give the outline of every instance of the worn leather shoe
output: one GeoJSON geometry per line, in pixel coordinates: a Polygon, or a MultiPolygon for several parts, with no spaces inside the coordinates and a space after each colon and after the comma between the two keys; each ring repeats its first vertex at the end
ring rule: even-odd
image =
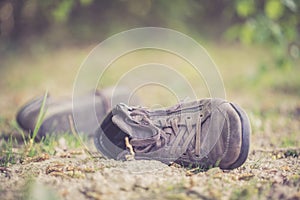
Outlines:
{"type": "Polygon", "coordinates": [[[136,159],[158,160],[164,163],[169,164],[173,162],[184,165],[197,166],[204,168],[217,167],[224,169],[232,169],[241,166],[247,158],[249,149],[250,125],[247,115],[239,106],[222,99],[204,99],[185,103],[180,103],[170,108],[151,110],[146,108],[136,107],[130,107],[124,104],[118,104],[108,114],[96,132],[94,140],[96,147],[105,157],[123,161],[131,155],[136,159]]]}
{"type": "MultiPolygon", "coordinates": [[[[94,92],[90,92],[76,98],[76,108],[74,108],[74,103],[71,98],[59,99],[54,99],[48,95],[46,101],[44,110],[46,111],[42,124],[37,135],[37,139],[40,139],[48,134],[63,133],[71,133],[71,126],[69,116],[70,116],[77,131],[86,135],[91,136],[94,134],[100,123],[111,109],[112,106],[114,102],[122,102],[126,101],[128,96],[130,93],[127,88],[123,88],[113,91],[112,87],[101,90],[97,90],[94,92]],[[74,122],[74,111],[78,119],[74,122]],[[91,119],[93,115],[96,115],[95,119],[91,119]],[[112,97],[114,101],[112,101],[112,97]]],[[[44,97],[40,97],[30,101],[19,110],[16,117],[17,122],[22,129],[29,133],[33,132],[35,128],[44,97]]],[[[136,103],[139,101],[135,98],[136,103]]]]}

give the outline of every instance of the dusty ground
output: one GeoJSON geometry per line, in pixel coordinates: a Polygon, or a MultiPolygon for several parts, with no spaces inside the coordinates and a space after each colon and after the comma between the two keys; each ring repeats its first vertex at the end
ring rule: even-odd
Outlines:
{"type": "Polygon", "coordinates": [[[72,151],[68,150],[53,156],[49,156],[44,154],[25,161],[21,164],[17,164],[7,167],[0,168],[1,196],[5,199],[114,199],[233,199],[275,199],[300,199],[300,173],[299,169],[300,163],[299,157],[300,149],[282,149],[269,151],[261,150],[255,150],[251,151],[249,158],[243,166],[237,169],[229,171],[220,170],[219,168],[214,168],[204,172],[200,172],[195,169],[187,169],[174,165],[168,166],[157,161],[132,161],[122,162],[111,160],[107,160],[100,157],[91,157],[81,151],[72,151]]]}
{"type": "Polygon", "coordinates": [[[24,144],[14,121],[14,116],[18,107],[34,96],[43,94],[45,88],[56,94],[70,93],[74,77],[81,61],[89,50],[63,50],[46,54],[39,53],[33,58],[24,56],[15,61],[13,54],[10,60],[5,63],[6,67],[0,68],[1,75],[0,84],[1,90],[4,95],[0,95],[0,150],[0,193],[1,199],[147,199],[264,199],[286,199],[295,200],[300,199],[300,111],[299,69],[285,73],[279,72],[270,72],[263,74],[256,74],[257,59],[261,57],[262,51],[250,49],[240,49],[212,45],[209,50],[212,51],[224,79],[228,99],[237,102],[247,111],[252,125],[251,146],[249,157],[243,166],[235,170],[225,171],[215,168],[205,171],[197,169],[189,169],[174,165],[168,166],[156,161],[132,161],[122,162],[104,159],[94,151],[92,156],[84,152],[80,145],[68,145],[70,138],[58,139],[58,142],[52,141],[52,146],[36,143],[33,147],[36,151],[30,156],[24,156],[24,144]],[[263,77],[256,82],[257,75],[263,77]],[[10,141],[10,134],[14,135],[10,141]],[[15,142],[15,135],[19,141],[15,142]],[[26,75],[22,74],[25,69],[26,75]]]}

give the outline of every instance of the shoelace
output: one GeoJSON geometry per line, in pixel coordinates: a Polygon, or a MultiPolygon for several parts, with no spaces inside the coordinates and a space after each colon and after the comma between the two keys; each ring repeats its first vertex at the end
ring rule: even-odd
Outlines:
{"type": "MultiPolygon", "coordinates": [[[[194,157],[198,157],[200,154],[201,141],[200,138],[202,129],[201,128],[202,119],[202,115],[197,117],[195,127],[196,131],[193,131],[193,125],[192,120],[195,120],[188,116],[185,119],[185,123],[180,123],[177,117],[171,116],[165,120],[160,119],[158,120],[161,126],[157,128],[159,134],[158,134],[153,137],[145,139],[139,139],[131,138],[130,143],[133,147],[135,152],[145,153],[149,152],[153,147],[158,149],[164,145],[164,144],[168,144],[172,141],[173,142],[172,147],[171,154],[175,154],[175,152],[185,135],[186,135],[185,140],[180,148],[181,148],[183,153],[187,152],[188,155],[194,157]],[[195,138],[195,149],[194,153],[190,150],[188,148],[193,138],[195,138]],[[167,124],[167,120],[171,126],[172,131],[167,124]]],[[[147,111],[140,109],[134,109],[131,113],[132,120],[138,124],[148,125],[153,122],[150,120],[147,111]]]]}

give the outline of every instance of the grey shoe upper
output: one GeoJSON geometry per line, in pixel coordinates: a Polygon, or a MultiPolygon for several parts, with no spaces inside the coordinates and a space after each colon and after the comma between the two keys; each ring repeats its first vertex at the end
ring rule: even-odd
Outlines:
{"type": "Polygon", "coordinates": [[[124,144],[124,138],[127,137],[134,150],[136,159],[152,159],[159,160],[165,163],[175,162],[186,165],[199,165],[203,167],[216,166],[226,169],[230,169],[240,166],[245,160],[248,153],[250,128],[248,119],[245,113],[238,107],[222,99],[204,99],[202,100],[178,104],[168,109],[152,110],[141,108],[132,108],[122,104],[117,105],[108,115],[97,132],[95,138],[95,142],[96,146],[101,153],[110,158],[117,159],[125,159],[125,155],[130,153],[124,144]]]}
{"type": "MultiPolygon", "coordinates": [[[[48,96],[46,100],[45,109],[46,113],[41,126],[37,135],[38,138],[40,139],[48,134],[57,133],[64,133],[71,132],[69,117],[70,115],[73,121],[73,107],[71,98],[56,100],[48,96]]],[[[93,92],[80,97],[81,106],[79,111],[78,111],[82,123],[76,124],[77,128],[89,135],[92,135],[96,129],[103,118],[109,110],[110,108],[106,102],[107,100],[96,91],[95,96],[93,92]],[[97,114],[99,122],[96,124],[87,119],[89,114],[87,111],[89,107],[91,107],[90,99],[95,97],[95,109],[94,109],[97,114]]],[[[17,121],[21,128],[27,131],[32,132],[36,126],[37,120],[43,100],[43,96],[30,102],[21,108],[17,115],[17,121]]]]}
{"type": "MultiPolygon", "coordinates": [[[[53,99],[51,96],[47,96],[45,108],[46,113],[36,138],[40,139],[48,134],[72,132],[71,131],[69,116],[72,118],[74,126],[78,132],[92,136],[105,116],[110,110],[113,103],[126,101],[129,93],[126,87],[115,91],[111,88],[107,88],[103,90],[98,90],[84,94],[76,98],[76,102],[72,101],[72,98],[58,99],[53,99]],[[73,119],[75,115],[76,120],[73,119]],[[94,117],[95,115],[95,119],[91,119],[94,117]]],[[[43,96],[33,100],[26,104],[18,111],[16,119],[21,128],[32,133],[36,125],[41,106],[43,101],[43,96]]],[[[139,101],[136,98],[135,101],[139,101]]]]}

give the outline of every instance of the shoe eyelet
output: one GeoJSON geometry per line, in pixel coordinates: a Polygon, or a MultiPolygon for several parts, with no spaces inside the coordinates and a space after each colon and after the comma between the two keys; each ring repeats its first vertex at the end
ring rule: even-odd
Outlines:
{"type": "Polygon", "coordinates": [[[192,118],[189,116],[186,118],[189,120],[192,118]]]}
{"type": "Polygon", "coordinates": [[[140,122],[143,124],[141,125],[147,125],[145,126],[149,125],[149,123],[145,121],[140,122]]]}
{"type": "Polygon", "coordinates": [[[203,114],[200,114],[201,119],[203,116],[203,114]]]}

